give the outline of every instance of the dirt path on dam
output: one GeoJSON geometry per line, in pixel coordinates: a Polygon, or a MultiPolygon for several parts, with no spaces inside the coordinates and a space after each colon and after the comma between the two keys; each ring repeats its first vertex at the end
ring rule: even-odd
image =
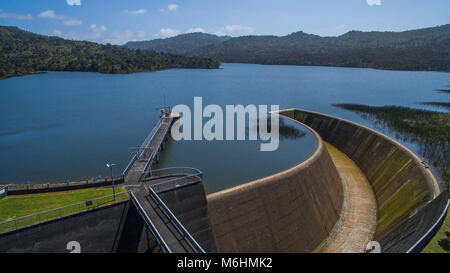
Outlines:
{"type": "Polygon", "coordinates": [[[344,188],[344,202],[340,219],[336,225],[332,233],[319,249],[319,252],[336,253],[347,253],[364,252],[366,245],[372,239],[376,226],[376,219],[377,203],[371,187],[365,176],[355,163],[343,153],[333,146],[325,142],[328,151],[342,179],[344,188]]]}

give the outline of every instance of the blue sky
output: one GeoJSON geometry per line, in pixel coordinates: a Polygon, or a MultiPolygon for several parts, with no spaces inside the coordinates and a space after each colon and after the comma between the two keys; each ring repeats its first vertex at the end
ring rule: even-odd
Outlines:
{"type": "Polygon", "coordinates": [[[337,36],[351,30],[361,30],[398,31],[440,25],[450,23],[450,0],[270,0],[130,0],[0,0],[0,25],[10,25],[41,34],[54,35],[66,38],[88,40],[103,43],[121,44],[131,40],[147,40],[168,37],[183,33],[196,31],[231,36],[272,34],[281,36],[301,30],[305,32],[325,36],[337,36]]]}

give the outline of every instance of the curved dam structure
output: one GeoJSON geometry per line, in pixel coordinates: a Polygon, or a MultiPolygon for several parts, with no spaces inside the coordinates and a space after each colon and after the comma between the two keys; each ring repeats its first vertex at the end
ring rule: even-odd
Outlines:
{"type": "MultiPolygon", "coordinates": [[[[410,252],[420,250],[439,226],[447,207],[447,193],[441,191],[438,181],[417,155],[396,141],[376,131],[358,124],[335,117],[298,109],[281,110],[278,114],[297,121],[313,131],[318,140],[317,150],[310,158],[296,166],[280,173],[212,194],[207,196],[209,216],[212,230],[218,252],[333,252],[331,247],[345,232],[352,233],[352,228],[358,231],[358,225],[365,225],[365,240],[350,242],[358,252],[364,251],[368,239],[380,242],[382,252],[410,252]],[[345,231],[345,220],[355,212],[348,212],[347,203],[354,186],[343,176],[345,166],[334,160],[337,155],[342,157],[357,169],[365,181],[360,185],[369,189],[362,189],[367,193],[366,197],[357,196],[353,199],[365,206],[369,217],[361,218],[345,231]],[[363,203],[368,199],[373,199],[373,205],[363,203]]],[[[352,207],[360,207],[358,203],[352,207]]]]}
{"type": "Polygon", "coordinates": [[[179,253],[228,252],[363,252],[376,241],[380,244],[380,252],[419,252],[439,228],[448,209],[449,203],[445,185],[439,183],[430,170],[417,155],[396,141],[371,129],[343,119],[299,109],[287,109],[277,113],[285,118],[301,124],[313,134],[317,143],[311,156],[295,166],[275,174],[205,196],[202,173],[198,170],[190,168],[171,168],[152,171],[152,175],[127,186],[132,199],[107,206],[92,208],[92,200],[73,205],[86,205],[86,211],[41,221],[31,225],[16,225],[18,221],[56,211],[54,209],[0,223],[0,229],[11,225],[0,234],[0,252],[68,252],[67,243],[74,240],[80,243],[84,252],[175,252],[179,253]]]}
{"type": "Polygon", "coordinates": [[[209,217],[216,246],[218,252],[312,252],[332,233],[333,229],[339,218],[343,202],[343,189],[339,175],[325,146],[319,135],[310,128],[305,126],[314,133],[318,144],[316,150],[310,158],[294,167],[279,173],[241,185],[208,195],[207,200],[209,217]]]}

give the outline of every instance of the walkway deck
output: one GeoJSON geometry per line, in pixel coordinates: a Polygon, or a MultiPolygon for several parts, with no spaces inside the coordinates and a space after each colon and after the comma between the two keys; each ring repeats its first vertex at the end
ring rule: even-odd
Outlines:
{"type": "Polygon", "coordinates": [[[326,242],[321,248],[319,252],[357,253],[364,252],[368,242],[371,241],[376,227],[376,218],[377,204],[372,189],[365,176],[355,163],[339,150],[326,142],[326,146],[339,173],[342,179],[344,188],[344,202],[341,217],[335,229],[326,242]]]}
{"type": "Polygon", "coordinates": [[[171,125],[174,118],[173,116],[169,116],[161,118],[161,119],[154,131],[152,131],[147,139],[148,143],[143,145],[143,150],[138,159],[133,162],[128,172],[125,177],[125,185],[129,185],[136,184],[141,180],[142,173],[147,171],[152,165],[156,157],[164,139],[169,131],[171,125]]]}
{"type": "MultiPolygon", "coordinates": [[[[192,245],[187,237],[176,223],[170,220],[162,208],[152,196],[149,191],[149,185],[153,183],[162,182],[157,180],[152,180],[149,182],[141,182],[139,186],[131,188],[131,189],[145,212],[151,220],[154,226],[172,253],[194,253],[198,252],[192,245]]],[[[189,178],[179,180],[177,183],[184,184],[195,182],[193,178],[189,177],[189,178]]]]}
{"type": "Polygon", "coordinates": [[[188,176],[184,177],[180,174],[175,181],[173,176],[166,177],[160,179],[153,177],[149,180],[146,176],[153,163],[157,158],[159,151],[162,147],[164,139],[166,138],[173,121],[177,116],[169,113],[161,118],[157,124],[150,133],[124,172],[125,178],[124,186],[132,192],[138,203],[138,210],[143,209],[143,218],[148,217],[150,221],[147,224],[152,232],[158,236],[161,243],[161,251],[177,253],[194,253],[199,252],[199,246],[178,220],[159,198],[156,194],[163,190],[167,190],[182,185],[199,181],[199,178],[188,176]]]}

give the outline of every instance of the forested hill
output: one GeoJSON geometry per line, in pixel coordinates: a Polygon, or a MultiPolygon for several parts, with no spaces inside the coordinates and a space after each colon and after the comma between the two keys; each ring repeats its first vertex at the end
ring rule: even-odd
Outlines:
{"type": "Polygon", "coordinates": [[[444,26],[401,32],[364,32],[352,31],[337,37],[322,37],[299,32],[284,37],[266,36],[248,36],[231,39],[218,45],[201,48],[190,52],[190,56],[198,56],[211,58],[226,62],[270,64],[309,65],[355,67],[365,67],[382,69],[450,71],[450,24],[444,26]]]}
{"type": "Polygon", "coordinates": [[[85,71],[107,73],[128,73],[159,70],[173,68],[218,68],[220,63],[210,59],[180,56],[146,50],[131,50],[122,46],[104,45],[91,42],[67,40],[60,38],[40,35],[25,31],[15,27],[0,26],[0,78],[30,74],[43,70],[54,71],[85,71]]]}
{"type": "MultiPolygon", "coordinates": [[[[337,37],[323,37],[302,32],[298,32],[285,36],[246,36],[229,39],[220,43],[196,48],[183,54],[187,56],[194,56],[211,58],[225,62],[271,64],[309,65],[355,67],[363,67],[383,69],[408,70],[421,70],[450,71],[450,24],[441,26],[400,32],[370,32],[352,31],[337,37]]],[[[162,43],[169,40],[165,39],[158,42],[162,43]]],[[[165,48],[161,44],[159,48],[165,48]]]]}
{"type": "Polygon", "coordinates": [[[232,38],[228,36],[218,36],[210,34],[202,33],[190,33],[186,34],[182,34],[174,37],[162,39],[157,39],[148,41],[128,42],[125,46],[132,49],[138,49],[153,50],[158,52],[162,52],[181,55],[186,54],[194,50],[207,46],[217,45],[232,38]]]}

